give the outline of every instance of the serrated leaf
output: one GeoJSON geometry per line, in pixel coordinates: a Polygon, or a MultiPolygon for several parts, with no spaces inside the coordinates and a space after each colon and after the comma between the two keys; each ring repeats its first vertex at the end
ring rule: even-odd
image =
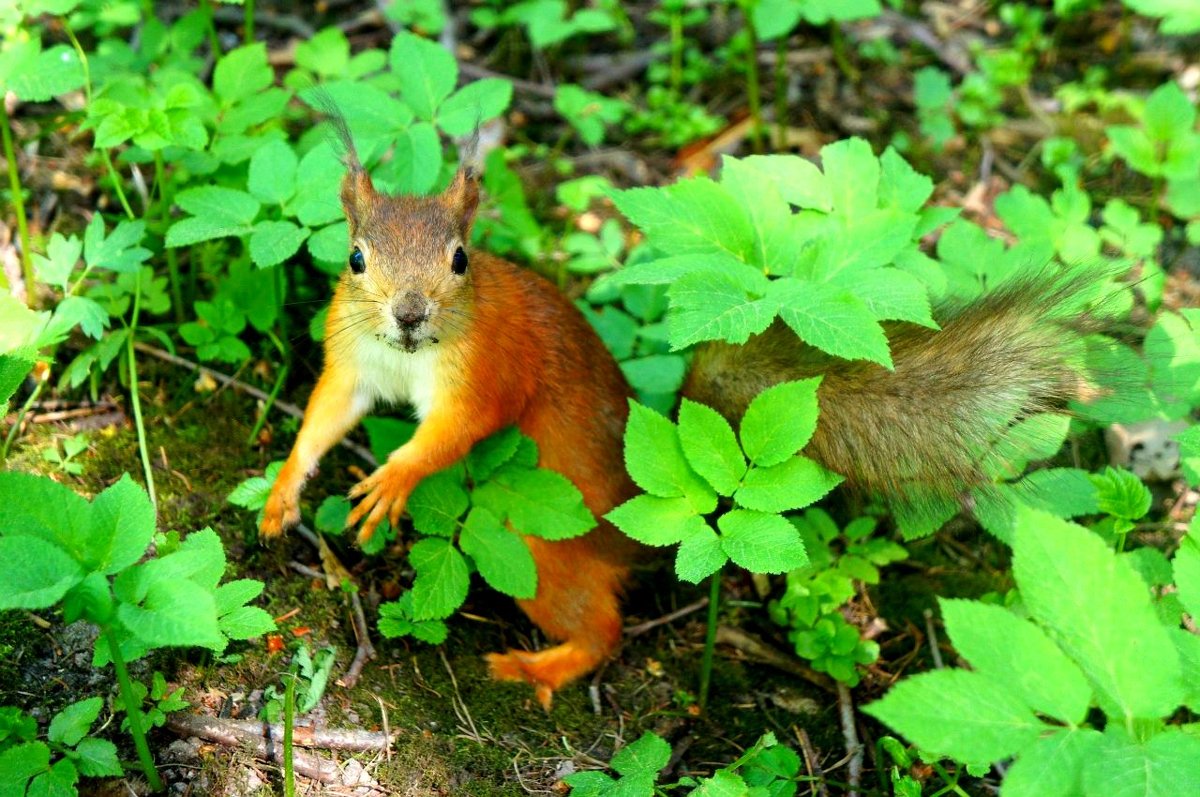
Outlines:
{"type": "Polygon", "coordinates": [[[86,777],[121,777],[124,773],[118,758],[116,745],[106,739],[86,738],[79,742],[75,749],[76,756],[74,760],[79,770],[80,774],[86,777]]]}
{"type": "Polygon", "coordinates": [[[1177,727],[1169,727],[1140,743],[1131,739],[1122,726],[1111,724],[1091,748],[1083,766],[1084,794],[1108,797],[1178,797],[1195,793],[1200,786],[1200,739],[1183,732],[1177,727]]]}
{"type": "Polygon", "coordinates": [[[688,255],[726,254],[745,262],[754,246],[754,233],[750,221],[741,207],[728,192],[708,178],[698,177],[662,189],[636,188],[616,193],[613,198],[618,209],[632,222],[643,230],[651,244],[661,251],[677,256],[688,255]]]}
{"type": "Polygon", "coordinates": [[[273,140],[258,148],[250,160],[249,167],[248,188],[251,194],[260,201],[267,204],[283,204],[292,197],[296,190],[296,183],[298,160],[294,151],[284,140],[273,140]]]}
{"type": "Polygon", "coordinates": [[[580,536],[596,526],[595,518],[583,503],[581,493],[565,476],[544,468],[530,469],[504,468],[484,484],[476,487],[472,497],[473,504],[487,508],[499,517],[507,519],[516,531],[550,540],[560,540],[580,536]]]}
{"type": "Polygon", "coordinates": [[[480,573],[490,586],[505,594],[518,599],[533,599],[537,590],[537,572],[536,565],[528,544],[516,534],[508,530],[497,517],[484,508],[475,507],[467,517],[459,538],[459,545],[465,553],[472,557],[480,573]]]}
{"type": "Polygon", "coordinates": [[[437,111],[437,125],[450,136],[462,136],[466,135],[483,123],[500,115],[511,103],[513,88],[511,81],[497,78],[485,78],[465,85],[447,98],[437,111]]]}
{"type": "Polygon", "coordinates": [[[431,475],[420,482],[409,497],[406,507],[417,530],[423,533],[446,537],[450,537],[457,528],[458,520],[471,504],[462,482],[461,468],[453,468],[431,475]]]}
{"type": "Polygon", "coordinates": [[[816,428],[818,413],[817,392],[822,378],[814,378],[782,383],[766,389],[751,401],[741,421],[739,432],[743,448],[751,461],[760,466],[777,465],[796,454],[809,442],[816,428]]]}
{"type": "Polygon", "coordinates": [[[734,510],[718,518],[723,551],[737,564],[755,573],[783,573],[805,565],[809,561],[804,544],[796,528],[780,515],[744,510],[734,510]]]}
{"type": "Polygon", "coordinates": [[[678,543],[708,528],[707,523],[694,510],[686,498],[663,498],[651,495],[641,495],[633,498],[610,511],[605,517],[628,536],[646,545],[663,546],[678,543]]]}
{"type": "Polygon", "coordinates": [[[891,368],[892,362],[885,333],[865,303],[849,292],[827,284],[803,281],[785,278],[773,282],[768,296],[778,303],[780,318],[805,342],[831,354],[848,359],[866,359],[891,368]]]}
{"type": "Polygon", "coordinates": [[[631,401],[630,412],[624,436],[624,452],[626,468],[636,484],[648,493],[662,498],[687,497],[696,514],[706,514],[716,508],[716,494],[689,466],[680,442],[677,428],[667,419],[653,410],[631,401]]]}
{"type": "Polygon", "coordinates": [[[1049,727],[1039,721],[1027,706],[1000,682],[979,673],[952,669],[945,669],[912,676],[895,685],[882,699],[864,706],[863,710],[896,730],[927,754],[979,764],[989,763],[1009,757],[1030,745],[1049,727]]]}
{"type": "Polygon", "coordinates": [[[318,260],[338,264],[338,270],[342,269],[349,247],[349,241],[348,224],[343,221],[326,226],[310,235],[307,241],[307,246],[311,255],[318,260]]]}
{"type": "Polygon", "coordinates": [[[393,73],[399,80],[401,96],[418,118],[429,121],[434,119],[437,109],[453,90],[458,76],[458,68],[452,54],[437,43],[402,30],[394,37],[390,52],[390,62],[393,73]]]}
{"type": "Polygon", "coordinates": [[[797,455],[769,467],[753,467],[746,475],[741,486],[734,494],[735,501],[742,507],[763,512],[783,512],[804,507],[820,499],[843,481],[843,477],[826,469],[818,463],[806,457],[797,455]]]}
{"type": "Polygon", "coordinates": [[[707,340],[722,340],[733,343],[744,343],[753,335],[763,332],[774,318],[778,307],[776,302],[751,294],[733,277],[724,273],[715,274],[702,272],[685,275],[673,283],[669,290],[671,305],[668,320],[669,337],[672,349],[677,351],[697,342],[707,340]]]}
{"type": "Polygon", "coordinates": [[[197,646],[219,651],[225,647],[226,641],[219,628],[214,598],[211,589],[186,578],[154,578],[144,585],[144,596],[137,604],[122,602],[117,606],[117,616],[125,628],[148,647],[197,646]]]}
{"type": "Polygon", "coordinates": [[[634,742],[625,746],[613,756],[610,765],[614,770],[624,776],[643,774],[655,774],[669,763],[672,748],[665,740],[648,730],[634,742]]]}
{"type": "Polygon", "coordinates": [[[730,424],[717,412],[708,406],[683,398],[678,415],[678,433],[681,446],[688,463],[694,471],[705,479],[721,495],[731,495],[736,489],[747,468],[746,462],[730,424]]]}
{"type": "Polygon", "coordinates": [[[520,445],[522,435],[516,427],[509,427],[476,444],[466,459],[467,468],[473,479],[479,482],[487,479],[500,467],[512,459],[520,445]]]}
{"type": "Polygon", "coordinates": [[[276,625],[270,614],[263,609],[255,606],[241,606],[221,616],[219,620],[219,627],[222,633],[231,639],[238,640],[244,640],[262,636],[276,630],[276,625]]]}
{"type": "Polygon", "coordinates": [[[409,553],[409,560],[416,572],[412,590],[412,615],[415,620],[441,619],[449,616],[461,606],[466,597],[469,585],[469,573],[467,565],[461,554],[447,540],[438,538],[426,538],[415,543],[409,553]]]}
{"type": "Polygon", "coordinates": [[[680,545],[676,555],[675,571],[680,578],[691,583],[697,583],[719,571],[729,558],[722,546],[722,540],[712,528],[705,524],[703,529],[697,528],[696,532],[685,538],[680,545]]]}
{"type": "Polygon", "coordinates": [[[91,726],[98,717],[103,704],[102,698],[94,697],[70,704],[55,715],[51,721],[46,737],[52,742],[70,747],[77,745],[88,733],[91,726]]]}
{"type": "Polygon", "coordinates": [[[107,574],[114,574],[137,562],[144,555],[156,529],[155,509],[146,492],[125,473],[121,479],[98,495],[91,504],[89,542],[85,563],[90,569],[107,574]]]}
{"type": "Polygon", "coordinates": [[[1173,574],[1179,597],[1186,611],[1194,618],[1200,618],[1200,521],[1194,520],[1188,533],[1181,541],[1172,561],[1173,574]]]}
{"type": "Polygon", "coordinates": [[[972,601],[941,599],[940,604],[947,631],[956,648],[975,670],[1005,684],[1010,691],[1035,710],[1071,725],[1081,724],[1091,703],[1092,691],[1080,668],[1059,649],[1041,629],[1004,608],[972,601]]]}
{"type": "Polygon", "coordinates": [[[1171,641],[1152,609],[1148,587],[1126,562],[1119,559],[1096,535],[1078,526],[1044,513],[1022,507],[1017,510],[1013,570],[1023,599],[1030,612],[1058,644],[1085,672],[1097,693],[1101,707],[1111,716],[1125,718],[1167,716],[1181,704],[1184,694],[1179,660],[1171,641]],[[1151,669],[1144,666],[1149,660],[1156,663],[1151,669]]]}
{"type": "Polygon", "coordinates": [[[238,100],[265,89],[273,82],[273,73],[267,61],[266,46],[261,41],[231,50],[219,59],[213,72],[213,91],[221,100],[224,105],[229,105],[238,100]]]}
{"type": "Polygon", "coordinates": [[[59,546],[40,538],[21,535],[0,536],[0,609],[42,609],[53,605],[65,595],[70,588],[81,581],[86,573],[75,560],[59,546]]]}
{"type": "Polygon", "coordinates": [[[1040,738],[1018,756],[1005,774],[1001,789],[1002,797],[1043,797],[1048,794],[1063,795],[1082,795],[1082,769],[1100,736],[1097,731],[1087,728],[1073,729],[1060,729],[1049,735],[1040,738]]]}
{"type": "Polygon", "coordinates": [[[249,246],[252,260],[258,267],[263,268],[278,265],[294,255],[309,235],[309,230],[287,221],[264,220],[254,226],[250,239],[249,246]]]}

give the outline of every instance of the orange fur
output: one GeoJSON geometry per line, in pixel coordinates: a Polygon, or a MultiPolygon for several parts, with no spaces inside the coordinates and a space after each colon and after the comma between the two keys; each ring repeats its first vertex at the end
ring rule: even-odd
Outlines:
{"type": "MultiPolygon", "coordinates": [[[[466,239],[477,199],[473,177],[461,172],[444,195],[429,199],[379,196],[353,159],[342,194],[354,245],[362,251],[367,265],[363,274],[344,273],[326,320],[325,368],[309,402],[296,444],[273,488],[260,529],[269,538],[298,521],[298,493],[320,457],[354,425],[376,400],[411,400],[422,419],[413,437],[350,493],[360,499],[347,524],[361,524],[359,541],[366,541],[385,516],[395,525],[412,490],[422,479],[462,458],[476,442],[513,424],[538,444],[540,465],[562,473],[579,488],[589,509],[599,517],[635,493],[623,465],[622,438],[631,392],[613,358],[578,310],[550,282],[483,252],[470,252],[467,275],[452,275],[449,265],[454,248],[466,239]],[[414,350],[402,349],[403,339],[393,316],[400,305],[429,307],[429,316],[414,350]]],[[[539,652],[514,651],[488,656],[494,678],[529,682],[548,709],[554,690],[600,665],[619,644],[622,623],[618,597],[637,546],[603,521],[597,529],[581,538],[554,542],[527,537],[539,574],[536,596],[517,603],[550,638],[563,643],[539,652]]]]}

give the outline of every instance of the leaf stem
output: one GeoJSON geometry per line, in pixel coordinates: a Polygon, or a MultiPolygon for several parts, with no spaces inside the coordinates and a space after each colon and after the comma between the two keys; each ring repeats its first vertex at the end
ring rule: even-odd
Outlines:
{"type": "Polygon", "coordinates": [[[775,90],[774,102],[776,121],[776,133],[775,150],[781,152],[785,151],[787,147],[787,82],[786,59],[788,52],[788,37],[785,33],[778,38],[776,49],[776,61],[774,66],[775,80],[775,90]]]}
{"type": "Polygon", "coordinates": [[[139,448],[148,495],[157,513],[157,498],[149,455],[140,401],[135,344],[137,325],[140,310],[141,286],[141,267],[136,272],[132,315],[127,342],[127,349],[131,399],[137,433],[139,448]]]}
{"type": "Polygon", "coordinates": [[[719,612],[719,605],[722,569],[718,569],[710,578],[710,593],[707,617],[707,624],[705,642],[701,664],[699,695],[698,702],[702,710],[706,707],[707,703],[712,671],[719,612]]]}
{"type": "Polygon", "coordinates": [[[9,117],[4,99],[0,95],[0,135],[3,141],[3,152],[7,165],[13,206],[16,217],[19,237],[21,244],[21,260],[25,283],[27,304],[32,307],[36,306],[35,278],[31,256],[31,243],[24,203],[23,191],[16,159],[9,117]]]}
{"type": "Polygon", "coordinates": [[[15,439],[26,415],[40,394],[45,383],[45,380],[39,380],[30,395],[24,403],[19,411],[16,419],[9,431],[0,450],[0,462],[6,461],[11,445],[15,439]]]}
{"type": "Polygon", "coordinates": [[[284,703],[283,747],[284,789],[285,797],[295,797],[295,785],[293,751],[293,733],[295,706],[295,688],[297,673],[289,672],[284,675],[286,681],[284,703]]]}
{"type": "Polygon", "coordinates": [[[759,75],[757,56],[758,50],[758,38],[752,15],[750,5],[746,3],[743,7],[743,16],[746,34],[748,38],[747,85],[747,95],[752,123],[750,132],[754,152],[759,153],[763,151],[761,100],[760,96],[759,75]]]}
{"type": "Polygon", "coordinates": [[[244,5],[244,44],[252,44],[254,40],[254,13],[255,7],[254,0],[245,0],[244,5]]]}
{"type": "Polygon", "coordinates": [[[273,386],[265,401],[263,408],[247,440],[247,445],[254,444],[285,381],[289,371],[288,353],[281,340],[272,331],[268,330],[267,334],[281,355],[284,361],[273,386]]]}
{"type": "Polygon", "coordinates": [[[117,677],[122,701],[125,707],[129,728],[142,769],[153,791],[157,792],[162,791],[164,787],[155,767],[141,722],[140,702],[133,693],[132,684],[126,665],[121,653],[118,641],[111,628],[104,628],[104,635],[109,647],[110,655],[117,677]]]}
{"type": "MultiPolygon", "coordinates": [[[[170,214],[171,200],[165,175],[165,167],[161,149],[154,152],[155,178],[164,236],[170,224],[170,214]]],[[[178,266],[176,249],[164,246],[168,267],[171,288],[173,312],[177,324],[182,324],[184,320],[184,310],[182,289],[178,266]]]]}

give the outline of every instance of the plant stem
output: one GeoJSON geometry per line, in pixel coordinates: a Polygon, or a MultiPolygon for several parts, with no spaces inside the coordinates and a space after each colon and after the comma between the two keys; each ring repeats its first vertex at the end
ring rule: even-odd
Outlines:
{"type": "Polygon", "coordinates": [[[777,42],[776,53],[776,62],[774,67],[775,77],[775,90],[774,103],[776,119],[776,138],[775,147],[776,151],[785,151],[787,147],[787,85],[786,58],[788,51],[788,39],[786,34],[780,36],[777,42]]]}
{"type": "Polygon", "coordinates": [[[289,369],[289,355],[280,338],[268,330],[267,334],[279,352],[284,361],[272,389],[266,398],[264,406],[247,440],[247,445],[253,445],[286,379],[289,369]]]}
{"type": "Polygon", "coordinates": [[[140,303],[141,270],[140,266],[136,273],[132,315],[127,342],[128,364],[132,405],[137,433],[140,454],[142,462],[147,491],[151,501],[157,512],[157,501],[152,469],[149,456],[144,423],[141,410],[135,346],[135,342],[140,303]]]}
{"type": "Polygon", "coordinates": [[[211,53],[214,61],[218,61],[222,54],[218,36],[215,25],[215,10],[211,0],[200,0],[200,6],[205,13],[207,24],[207,32],[211,53]]]}
{"type": "Polygon", "coordinates": [[[117,678],[129,725],[130,734],[133,738],[135,746],[142,769],[153,791],[162,791],[164,787],[155,767],[141,722],[140,702],[133,693],[131,680],[124,660],[120,652],[118,640],[109,627],[104,632],[117,678]]]}
{"type": "Polygon", "coordinates": [[[10,450],[11,445],[15,439],[26,415],[37,399],[45,384],[45,380],[39,380],[30,395],[24,403],[19,411],[15,421],[4,441],[2,448],[0,448],[0,462],[6,460],[10,450]]]}
{"type": "Polygon", "coordinates": [[[9,117],[4,99],[0,95],[0,135],[3,141],[3,152],[7,163],[12,199],[21,245],[21,260],[25,283],[27,304],[32,307],[36,305],[35,279],[31,257],[31,244],[24,204],[23,191],[15,154],[9,117]]]}
{"type": "Polygon", "coordinates": [[[290,672],[284,675],[286,681],[284,706],[283,745],[284,789],[285,797],[295,797],[295,785],[293,751],[293,733],[295,702],[295,686],[297,674],[290,672]]]}
{"type": "Polygon", "coordinates": [[[682,15],[678,10],[671,14],[670,21],[671,53],[670,80],[672,92],[678,96],[682,85],[682,64],[683,42],[682,15]]]}
{"type": "Polygon", "coordinates": [[[745,28],[748,39],[747,84],[747,93],[752,123],[750,132],[753,148],[756,153],[761,153],[763,149],[761,104],[757,56],[758,46],[758,37],[748,5],[743,7],[743,15],[745,28]]]}
{"type": "Polygon", "coordinates": [[[718,569],[710,578],[710,594],[708,607],[706,636],[701,665],[699,695],[698,701],[701,709],[706,708],[711,678],[719,612],[719,605],[722,570],[718,569]]]}
{"type": "Polygon", "coordinates": [[[254,40],[254,0],[245,0],[244,5],[244,44],[251,44],[254,40]]]}
{"type": "MultiPolygon", "coordinates": [[[[154,152],[155,178],[164,236],[167,228],[170,224],[170,213],[171,199],[165,175],[165,168],[161,149],[154,152]]],[[[164,248],[167,261],[171,288],[173,313],[177,324],[182,324],[184,320],[184,310],[182,290],[175,248],[164,248]]]]}

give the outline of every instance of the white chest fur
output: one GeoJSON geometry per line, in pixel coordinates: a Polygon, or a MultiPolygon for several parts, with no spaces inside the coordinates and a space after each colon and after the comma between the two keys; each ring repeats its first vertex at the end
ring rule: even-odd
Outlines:
{"type": "Polygon", "coordinates": [[[356,355],[359,361],[357,389],[361,397],[371,404],[380,401],[393,404],[409,403],[413,406],[419,420],[423,420],[429,413],[435,400],[437,382],[438,356],[437,346],[426,346],[413,353],[405,352],[369,337],[356,348],[356,355]]]}

